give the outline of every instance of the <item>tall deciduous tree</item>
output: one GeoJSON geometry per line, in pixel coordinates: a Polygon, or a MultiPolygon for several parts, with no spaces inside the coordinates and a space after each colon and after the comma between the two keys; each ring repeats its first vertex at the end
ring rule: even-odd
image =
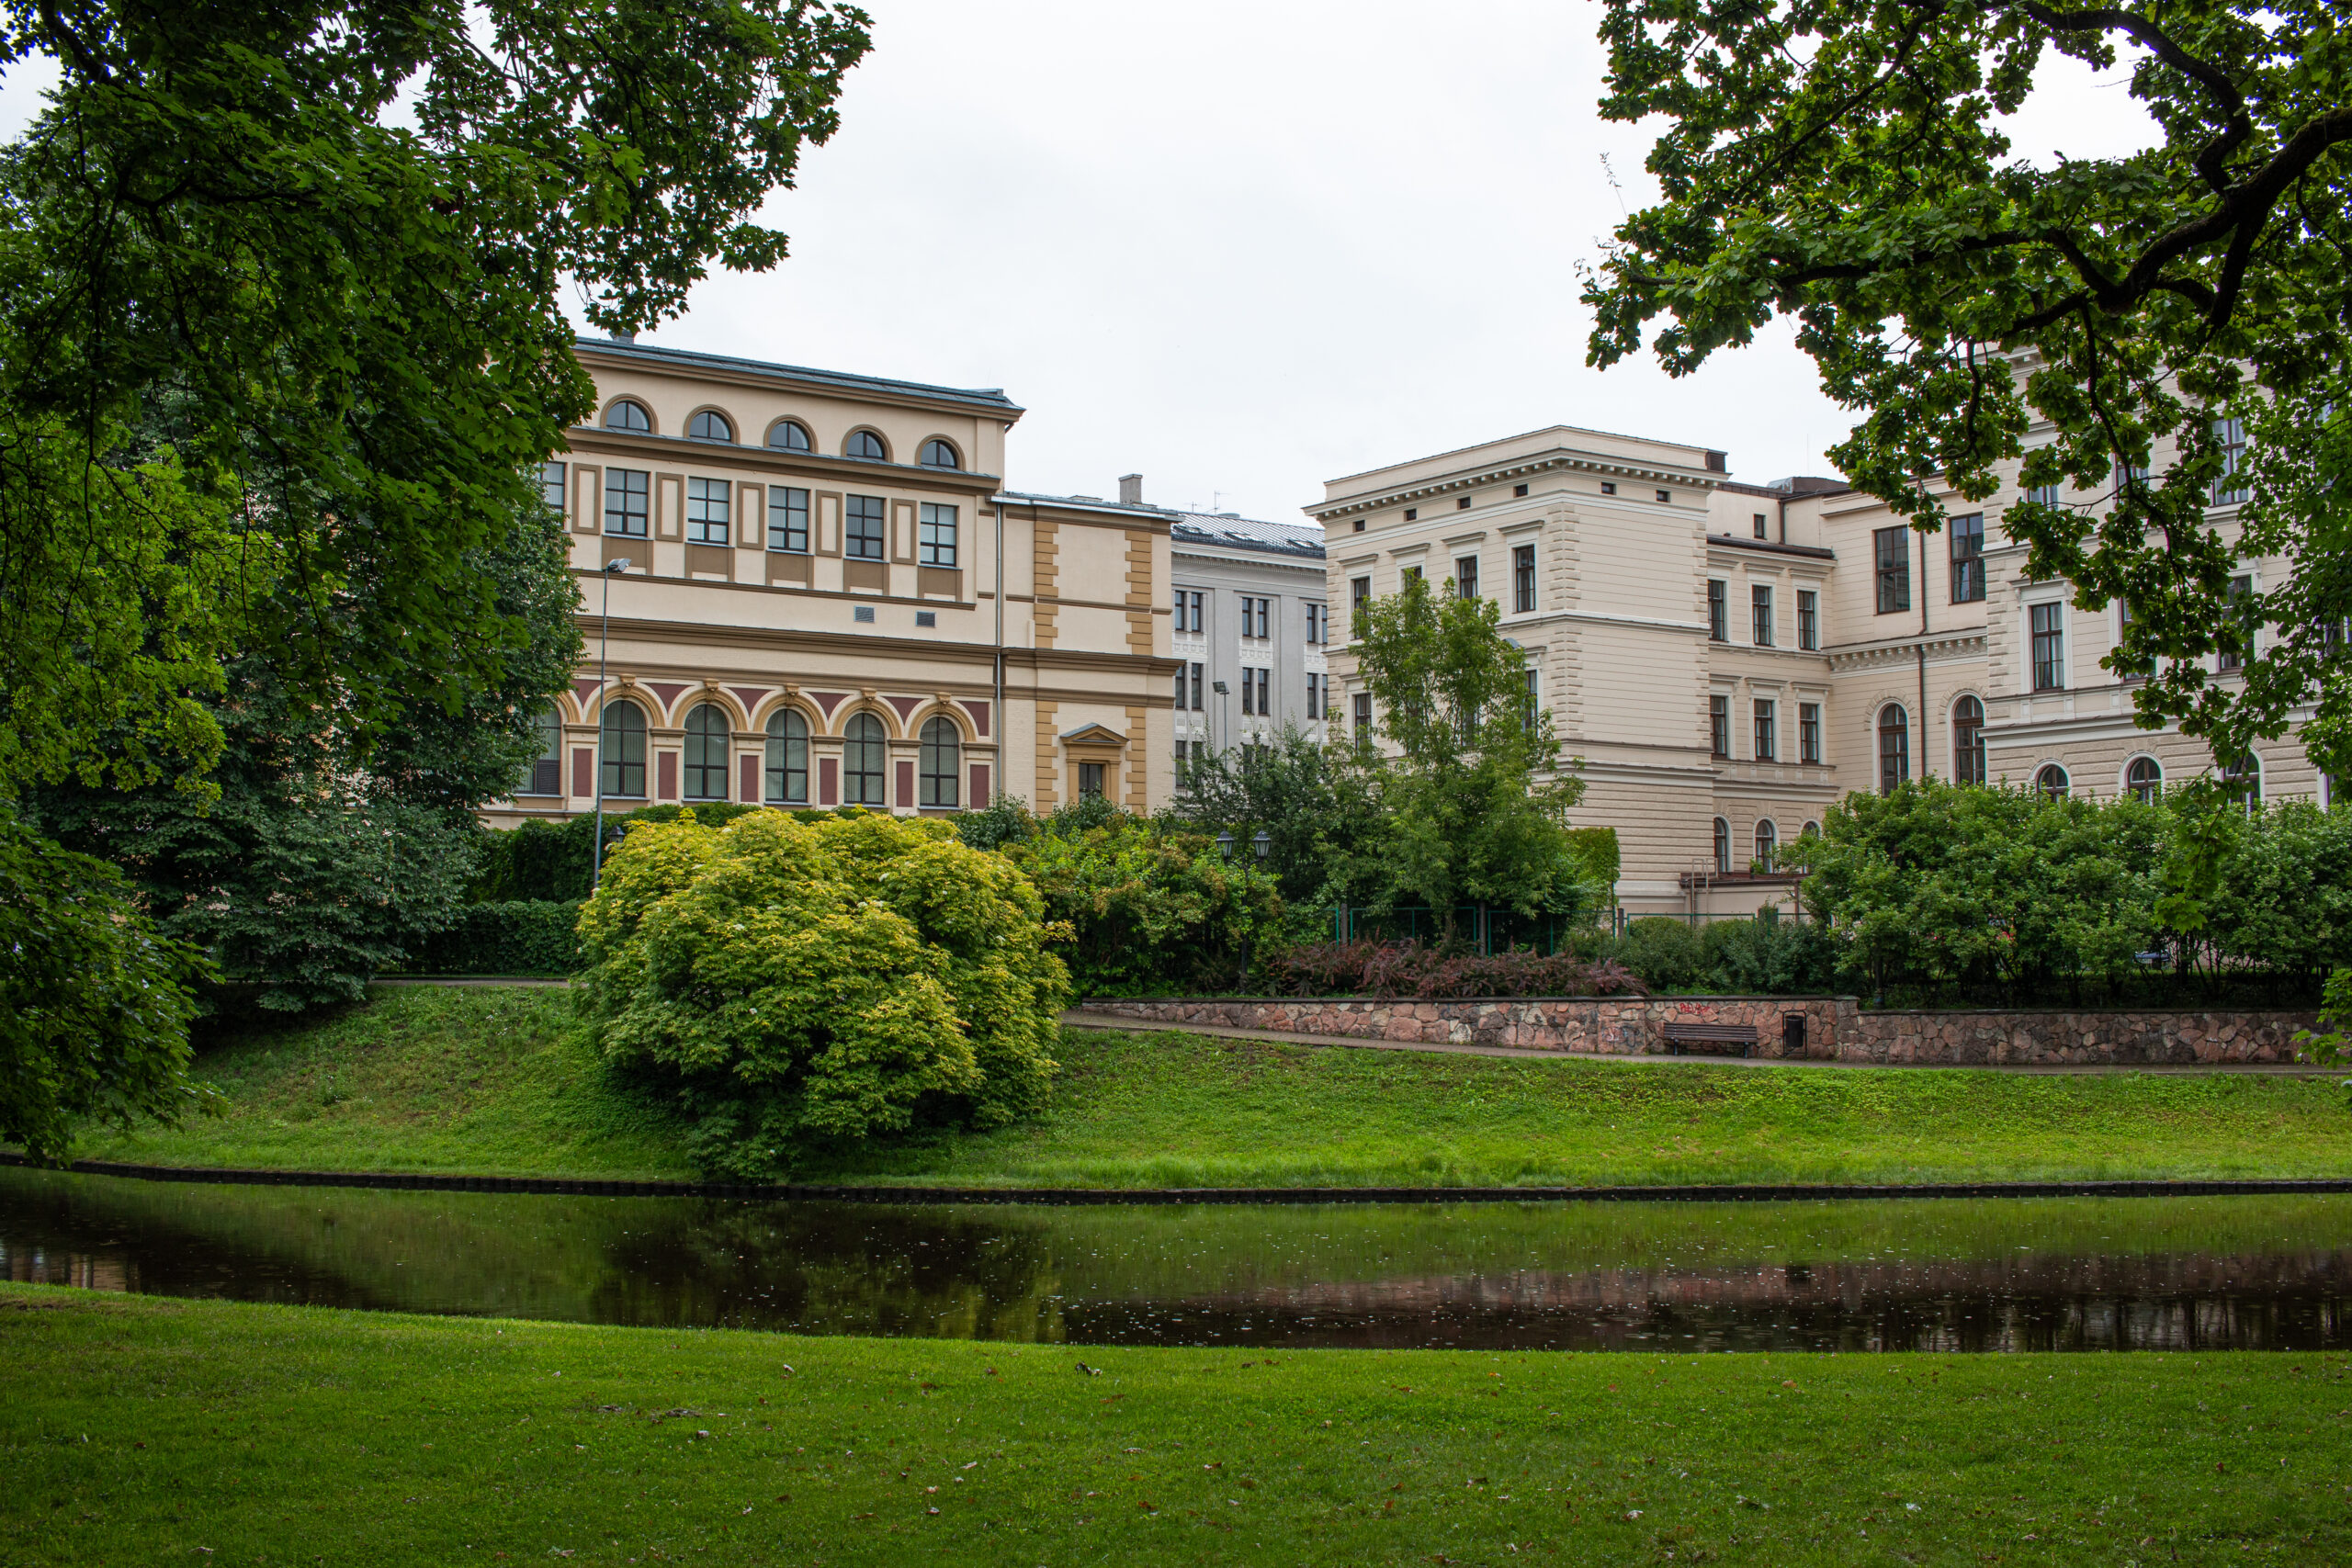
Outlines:
{"type": "Polygon", "coordinates": [[[1830,395],[1865,416],[1833,456],[1852,479],[1931,531],[1942,522],[1939,481],[1973,500],[1995,493],[1996,465],[2022,457],[2021,487],[2070,486],[2083,501],[2011,504],[2002,525],[2030,547],[2029,574],[2072,581],[2081,607],[2123,602],[2130,620],[2110,667],[2155,671],[2134,694],[2143,725],[2176,722],[2228,758],[2315,709],[2303,735],[2324,768],[2352,772],[2352,668],[2338,657],[2352,601],[2352,35],[2334,0],[2145,0],[2103,6],[2002,0],[1606,0],[1610,118],[1664,123],[1649,161],[1664,199],[1628,219],[1585,295],[1598,314],[1589,357],[1603,366],[1637,351],[1653,321],[1658,359],[1678,376],[1789,313],[1830,395]],[[2125,157],[2064,158],[2048,168],[2014,156],[1999,118],[2020,109],[2061,60],[2131,67],[2130,92],[2155,123],[2155,146],[2125,157]],[[2241,559],[2274,555],[2291,563],[2287,579],[2233,603],[2229,587],[2241,559]],[[2217,650],[2244,661],[2244,682],[2217,685],[2204,663],[2217,650]],[[2023,438],[2038,415],[2056,436],[2027,452],[2023,438]],[[2251,493],[2232,513],[2208,509],[2243,486],[2251,493]],[[2151,452],[2167,437],[2177,457],[2156,469],[2151,452]]]}
{"type": "Polygon", "coordinates": [[[1582,857],[1566,831],[1566,812],[1582,796],[1583,782],[1564,766],[1549,716],[1531,695],[1524,656],[1498,630],[1498,606],[1491,600],[1433,593],[1423,577],[1412,575],[1395,596],[1374,601],[1357,615],[1352,637],[1361,670],[1378,706],[1380,734],[1397,749],[1382,762],[1381,797],[1395,816],[1390,852],[1398,890],[1424,900],[1449,930],[1459,904],[1500,905],[1532,917],[1584,879],[1582,857]]]}
{"type": "MultiPolygon", "coordinates": [[[[537,657],[537,630],[477,563],[522,545],[534,469],[594,403],[558,294],[569,284],[596,326],[634,330],[674,312],[711,264],[758,270],[785,255],[786,236],[755,221],[756,209],[834,129],[841,81],[867,47],[864,13],[822,0],[302,0],[263,6],[223,0],[0,0],[0,70],[41,52],[62,68],[44,115],[0,157],[0,803],[38,783],[209,790],[229,656],[262,659],[285,700],[333,713],[343,763],[395,776],[420,772],[419,691],[445,716],[519,735],[528,716],[486,704],[537,657]]],[[[55,1122],[7,1100],[0,1138],[55,1122]]],[[[0,907],[40,908],[38,888],[7,886],[0,865],[0,907]]],[[[177,1103],[169,1084],[130,1093],[143,1110],[177,1103]]],[[[102,903],[120,891],[100,876],[83,894],[102,903]]]]}

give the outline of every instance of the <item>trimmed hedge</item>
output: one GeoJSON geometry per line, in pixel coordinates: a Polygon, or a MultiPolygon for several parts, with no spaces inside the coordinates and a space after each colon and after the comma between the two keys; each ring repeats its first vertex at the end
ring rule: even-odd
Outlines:
{"type": "Polygon", "coordinates": [[[576,972],[582,962],[576,928],[581,904],[543,900],[514,900],[466,906],[459,910],[457,923],[448,930],[419,939],[411,949],[409,968],[415,973],[447,975],[557,976],[576,972]]]}

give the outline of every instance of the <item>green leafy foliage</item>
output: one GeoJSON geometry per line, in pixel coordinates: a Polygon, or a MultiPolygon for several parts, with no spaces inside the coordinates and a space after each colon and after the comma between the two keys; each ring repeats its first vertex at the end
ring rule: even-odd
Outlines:
{"type": "Polygon", "coordinates": [[[2352,601],[2352,498],[2339,481],[2352,455],[2352,299],[2342,284],[2352,237],[2352,40],[2332,0],[2244,0],[2074,9],[2030,0],[1888,6],[1874,0],[1606,0],[1610,118],[1663,126],[1648,161],[1664,199],[1628,217],[1584,297],[1597,313],[1589,357],[1604,366],[1637,351],[1652,321],[1659,362],[1680,376],[1786,313],[1830,395],[1863,418],[1832,456],[1850,479],[1935,531],[1950,494],[1990,498],[2012,461],[2020,491],[2066,484],[2069,496],[2006,505],[2001,528],[2028,547],[2027,578],[2070,580],[2083,609],[2122,602],[2130,619],[2109,667],[2149,673],[2133,696],[2143,724],[2177,723],[2227,758],[2297,722],[2323,768],[2352,773],[2352,670],[2335,654],[2352,601]],[[2064,61],[2112,70],[2129,54],[2130,95],[2157,125],[2156,145],[2119,156],[2017,158],[2001,117],[2030,111],[2064,61]],[[2243,561],[2282,557],[2254,596],[2233,602],[2229,583],[2243,561]],[[2235,419],[2250,438],[2251,465],[2233,462],[2218,422],[2235,419]],[[2244,681],[2215,682],[2208,664],[2217,651],[2243,660],[2244,681]],[[2207,510],[2243,483],[2252,493],[2229,514],[2207,510]]]}
{"type": "Polygon", "coordinates": [[[807,1146],[903,1133],[920,1122],[1000,1126],[1045,1104],[1055,1066],[1049,1055],[1069,992],[1067,969],[1045,946],[1044,908],[1034,887],[1003,859],[961,845],[944,823],[870,815],[804,824],[778,812],[753,812],[715,829],[684,810],[673,822],[636,825],[609,853],[600,888],[581,915],[583,1003],[601,1049],[616,1067],[672,1094],[695,1121],[688,1150],[701,1168],[747,1177],[787,1169],[807,1146]]]}
{"type": "Polygon", "coordinates": [[[1685,921],[1665,917],[1648,917],[1630,921],[1615,953],[1619,961],[1650,986],[1660,990],[1687,990],[1698,982],[1704,964],[1701,938],[1685,921]]]}
{"type": "Polygon", "coordinates": [[[1259,946],[1274,951],[1284,942],[1283,907],[1276,877],[1257,866],[1248,849],[1237,844],[1229,860],[1203,834],[1159,825],[1097,798],[1070,803],[1004,846],[1002,854],[1035,886],[1049,917],[1069,931],[1069,971],[1080,995],[1136,995],[1232,992],[1245,987],[1259,946]]]}
{"type": "Polygon", "coordinates": [[[1392,826],[1383,803],[1381,774],[1372,756],[1341,739],[1318,744],[1288,723],[1272,742],[1180,763],[1175,799],[1164,815],[1170,825],[1212,838],[1227,833],[1253,857],[1259,833],[1267,836],[1267,853],[1261,864],[1275,877],[1285,904],[1305,919],[1318,922],[1332,905],[1386,907],[1396,899],[1392,826]]]}
{"type": "Polygon", "coordinates": [[[418,974],[494,976],[569,975],[580,967],[581,955],[576,929],[581,905],[577,902],[515,900],[462,906],[448,928],[412,943],[406,968],[418,974]]]}
{"type": "Polygon", "coordinates": [[[206,1093],[189,1078],[187,1030],[193,1010],[187,987],[206,970],[199,950],[160,934],[132,903],[118,872],[101,862],[61,850],[0,809],[0,950],[14,957],[0,968],[0,1142],[17,1142],[39,1159],[62,1160],[75,1123],[88,1119],[122,1127],[141,1117],[174,1123],[206,1093]]]}
{"type": "Polygon", "coordinates": [[[2271,997],[2310,995],[2328,970],[2352,960],[2352,896],[2345,877],[2352,858],[2352,814],[2295,802],[2251,811],[2202,792],[2186,792],[2152,806],[2127,797],[2102,803],[1932,780],[1907,784],[1888,795],[1851,795],[1826,817],[1823,833],[1783,847],[1782,860],[1807,869],[1803,896],[1808,912],[1827,923],[1844,980],[1880,995],[2080,1002],[2086,995],[2126,996],[2146,991],[2152,979],[2259,988],[2271,997]]]}

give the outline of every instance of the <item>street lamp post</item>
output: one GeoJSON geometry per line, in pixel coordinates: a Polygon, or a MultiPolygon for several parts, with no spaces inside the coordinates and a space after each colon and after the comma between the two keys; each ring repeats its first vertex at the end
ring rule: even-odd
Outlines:
{"type": "Polygon", "coordinates": [[[630,564],[628,558],[619,558],[605,563],[600,570],[604,581],[600,638],[599,693],[596,768],[592,779],[595,788],[595,839],[592,853],[592,895],[600,886],[602,859],[604,848],[602,827],[603,820],[602,759],[604,718],[604,698],[608,669],[609,623],[609,591],[613,576],[627,570],[630,564]]]}

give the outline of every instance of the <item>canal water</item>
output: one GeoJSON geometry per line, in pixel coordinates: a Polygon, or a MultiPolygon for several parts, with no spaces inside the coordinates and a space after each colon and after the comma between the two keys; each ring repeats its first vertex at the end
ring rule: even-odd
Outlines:
{"type": "Polygon", "coordinates": [[[173,1184],[0,1168],[0,1278],[180,1296],[628,1325],[1102,1344],[1681,1350],[2341,1349],[2352,1347],[2352,1196],[1890,1201],[1764,1203],[1464,1203],[1457,1205],[942,1206],[423,1192],[173,1184]]]}

